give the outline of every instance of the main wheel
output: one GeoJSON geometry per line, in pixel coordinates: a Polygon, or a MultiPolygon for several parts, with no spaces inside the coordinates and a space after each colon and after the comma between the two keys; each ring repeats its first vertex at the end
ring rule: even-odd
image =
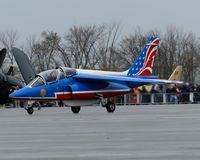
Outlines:
{"type": "Polygon", "coordinates": [[[105,105],[107,112],[111,113],[109,112],[114,112],[116,107],[114,103],[113,102],[109,102],[105,105]]]}
{"type": "Polygon", "coordinates": [[[32,115],[34,111],[33,107],[30,107],[26,109],[28,114],[31,115],[32,115]]]}
{"type": "Polygon", "coordinates": [[[79,106],[75,106],[77,107],[71,107],[72,112],[76,114],[80,112],[81,107],[79,106]]]}

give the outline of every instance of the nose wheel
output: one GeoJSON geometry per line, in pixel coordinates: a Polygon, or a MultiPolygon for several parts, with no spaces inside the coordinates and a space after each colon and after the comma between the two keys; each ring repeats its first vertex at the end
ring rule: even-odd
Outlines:
{"type": "Polygon", "coordinates": [[[32,115],[34,111],[33,107],[29,107],[27,108],[26,109],[27,113],[30,115],[32,115]]]}

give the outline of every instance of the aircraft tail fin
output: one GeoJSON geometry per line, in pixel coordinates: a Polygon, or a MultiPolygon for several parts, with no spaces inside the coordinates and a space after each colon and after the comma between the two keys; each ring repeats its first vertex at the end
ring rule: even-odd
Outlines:
{"type": "Polygon", "coordinates": [[[140,53],[138,57],[134,63],[128,71],[127,77],[128,76],[136,76],[134,75],[141,76],[151,76],[152,74],[154,63],[156,57],[157,47],[159,43],[159,38],[156,36],[152,36],[147,43],[143,49],[140,53]]]}
{"type": "Polygon", "coordinates": [[[180,81],[181,80],[182,72],[182,66],[180,65],[178,66],[177,66],[171,75],[168,80],[175,81],[180,81]]]}
{"type": "Polygon", "coordinates": [[[7,52],[5,48],[3,48],[0,52],[0,68],[1,68],[6,55],[6,51],[7,52]]]}
{"type": "Polygon", "coordinates": [[[31,80],[35,78],[36,74],[36,72],[32,65],[31,64],[28,57],[24,52],[17,48],[15,48],[13,47],[11,51],[13,54],[17,63],[23,78],[26,84],[28,84],[31,80]]]}

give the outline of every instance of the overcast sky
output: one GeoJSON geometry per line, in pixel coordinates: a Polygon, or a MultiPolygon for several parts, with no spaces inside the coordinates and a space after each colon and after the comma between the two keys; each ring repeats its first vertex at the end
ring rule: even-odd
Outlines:
{"type": "Polygon", "coordinates": [[[45,30],[52,30],[61,34],[66,32],[70,27],[74,25],[97,24],[120,22],[122,25],[122,34],[134,32],[134,28],[140,26],[145,32],[155,28],[164,31],[167,25],[174,25],[181,28],[185,31],[191,31],[200,37],[200,0],[189,0],[185,1],[181,0],[0,0],[0,31],[13,30],[17,30],[21,40],[25,40],[29,36],[34,34],[38,35],[45,30]]]}

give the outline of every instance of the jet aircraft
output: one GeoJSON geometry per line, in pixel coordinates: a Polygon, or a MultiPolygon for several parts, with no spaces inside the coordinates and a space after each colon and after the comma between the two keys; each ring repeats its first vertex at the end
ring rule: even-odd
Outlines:
{"type": "MultiPolygon", "coordinates": [[[[141,52],[133,65],[127,71],[121,72],[100,71],[94,70],[72,69],[74,68],[61,67],[57,69],[48,70],[40,73],[29,84],[23,88],[9,95],[11,96],[9,97],[17,100],[40,101],[46,101],[51,100],[62,101],[65,105],[70,106],[73,113],[79,113],[81,106],[92,105],[101,102],[102,106],[106,108],[108,112],[115,112],[115,104],[110,101],[106,102],[105,99],[111,97],[128,93],[132,92],[132,89],[139,86],[147,84],[155,84],[176,83],[180,83],[160,79],[156,76],[152,76],[152,70],[156,54],[158,43],[159,45],[159,40],[156,36],[152,36],[141,52]]],[[[27,111],[30,115],[34,111],[32,107],[28,107],[27,111]]]]}
{"type": "MultiPolygon", "coordinates": [[[[13,76],[11,76],[12,73],[14,68],[15,67],[11,66],[8,71],[7,73],[3,73],[2,69],[0,72],[0,102],[1,106],[3,104],[10,103],[12,102],[10,98],[9,99],[9,94],[13,92],[15,89],[22,88],[23,86],[22,82],[21,82],[18,80],[13,76]]],[[[7,52],[5,48],[4,47],[1,51],[0,49],[0,70],[2,67],[2,65],[6,56],[6,52],[7,52]]]]}

